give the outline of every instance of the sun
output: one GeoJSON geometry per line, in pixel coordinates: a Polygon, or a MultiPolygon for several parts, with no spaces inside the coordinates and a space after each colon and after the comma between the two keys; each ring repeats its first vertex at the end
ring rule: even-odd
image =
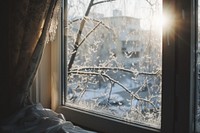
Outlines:
{"type": "Polygon", "coordinates": [[[154,16],[153,20],[154,26],[157,30],[160,29],[161,30],[167,28],[170,24],[169,17],[166,15],[163,14],[161,15],[154,16]]]}
{"type": "Polygon", "coordinates": [[[161,18],[162,18],[161,24],[162,28],[165,28],[170,25],[170,21],[168,16],[163,14],[161,18]]]}

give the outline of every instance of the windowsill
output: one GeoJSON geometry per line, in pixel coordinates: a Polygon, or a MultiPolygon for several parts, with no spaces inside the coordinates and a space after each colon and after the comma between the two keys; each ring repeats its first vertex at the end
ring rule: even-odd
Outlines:
{"type": "Polygon", "coordinates": [[[111,118],[112,117],[91,113],[87,111],[80,110],[72,107],[66,106],[59,106],[57,110],[56,111],[63,114],[65,116],[66,120],[70,121],[75,124],[86,129],[95,131],[99,132],[112,133],[119,133],[123,132],[128,133],[132,133],[133,131],[137,133],[158,133],[161,131],[158,129],[152,128],[137,124],[133,124],[115,119],[111,118]],[[100,123],[102,124],[99,124],[100,123]]]}

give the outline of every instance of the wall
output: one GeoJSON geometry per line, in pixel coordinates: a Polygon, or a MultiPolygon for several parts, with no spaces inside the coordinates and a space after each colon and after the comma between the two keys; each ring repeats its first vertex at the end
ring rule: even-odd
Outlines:
{"type": "Polygon", "coordinates": [[[56,36],[55,40],[51,45],[51,109],[55,110],[61,102],[61,96],[60,98],[61,94],[61,66],[60,68],[61,62],[61,29],[60,31],[61,27],[61,23],[60,25],[59,23],[56,36]]]}
{"type": "Polygon", "coordinates": [[[32,99],[34,103],[40,103],[46,108],[51,108],[55,110],[60,102],[60,80],[61,82],[60,75],[60,60],[61,62],[60,55],[60,46],[61,48],[60,41],[60,36],[61,38],[60,31],[60,26],[59,24],[56,36],[54,41],[46,45],[41,61],[40,65],[30,92],[31,92],[31,99],[32,99]]]}
{"type": "Polygon", "coordinates": [[[41,60],[40,66],[39,67],[34,81],[30,93],[31,91],[31,99],[32,99],[34,103],[40,103],[44,106],[42,107],[50,108],[51,106],[51,44],[47,44],[44,51],[43,56],[41,60]]]}

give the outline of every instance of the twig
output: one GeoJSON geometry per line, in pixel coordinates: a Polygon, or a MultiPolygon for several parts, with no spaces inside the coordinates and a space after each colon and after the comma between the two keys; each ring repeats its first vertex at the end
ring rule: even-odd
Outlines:
{"type": "MultiPolygon", "coordinates": [[[[71,56],[70,61],[69,59],[68,70],[69,72],[73,64],[79,47],[78,45],[81,38],[81,35],[84,28],[86,22],[85,19],[83,19],[80,24],[80,25],[77,35],[74,46],[73,53],[71,56]]],[[[92,6],[94,0],[91,0],[85,13],[85,16],[88,16],[92,6]]]]}
{"type": "Polygon", "coordinates": [[[150,6],[151,6],[155,5],[153,4],[148,0],[146,0],[147,4],[148,2],[150,6]]]}
{"type": "Polygon", "coordinates": [[[79,99],[79,103],[81,99],[82,98],[86,91],[86,88],[84,88],[84,89],[81,93],[79,97],[80,97],[79,99]]]}
{"type": "Polygon", "coordinates": [[[94,6],[98,4],[109,2],[115,1],[117,0],[103,0],[105,1],[100,1],[92,4],[92,6],[94,6]]]}
{"type": "Polygon", "coordinates": [[[99,22],[97,23],[101,22],[101,26],[102,25],[109,30],[113,30],[111,28],[101,21],[99,20],[87,17],[85,17],[85,19],[94,21],[95,22],[99,22]]]}
{"type": "MultiPolygon", "coordinates": [[[[83,20],[82,18],[77,18],[79,19],[75,19],[73,20],[68,22],[68,25],[72,24],[72,23],[83,20]]],[[[67,26],[64,27],[67,28],[67,26]]]]}
{"type": "Polygon", "coordinates": [[[137,94],[143,89],[143,86],[144,88],[146,84],[144,84],[134,93],[137,94]]]}
{"type": "MultiPolygon", "coordinates": [[[[87,70],[110,70],[117,71],[121,71],[129,73],[131,73],[135,76],[140,75],[162,75],[160,72],[160,70],[158,70],[155,72],[139,72],[128,69],[123,68],[119,67],[81,67],[81,66],[78,68],[73,68],[72,71],[76,71],[87,70]]],[[[70,74],[70,71],[69,72],[70,74]]]]}
{"type": "Polygon", "coordinates": [[[78,45],[79,46],[87,39],[85,38],[89,38],[88,37],[93,31],[97,29],[97,28],[101,23],[100,21],[90,32],[86,35],[78,45]]]}
{"type": "Polygon", "coordinates": [[[107,102],[107,106],[109,103],[111,98],[112,90],[114,83],[113,85],[112,80],[111,82],[110,80],[111,84],[110,90],[107,102]]]}
{"type": "MultiPolygon", "coordinates": [[[[104,23],[102,22],[104,21],[102,21],[88,17],[85,16],[84,18],[81,18],[73,20],[69,22],[68,23],[69,26],[71,24],[78,21],[82,21],[83,19],[87,20],[91,20],[91,21],[99,23],[100,22],[102,23],[100,24],[106,28],[106,29],[111,30],[113,30],[111,28],[104,23]]],[[[64,27],[67,28],[67,26],[64,27]]]]}

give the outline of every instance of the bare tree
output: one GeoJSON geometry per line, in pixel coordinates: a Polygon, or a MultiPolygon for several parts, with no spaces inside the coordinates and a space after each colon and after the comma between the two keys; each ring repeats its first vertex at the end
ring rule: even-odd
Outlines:
{"type": "MultiPolygon", "coordinates": [[[[88,43],[89,37],[93,34],[101,32],[102,28],[103,28],[110,32],[106,35],[112,35],[113,41],[115,44],[115,30],[107,24],[100,20],[88,17],[92,7],[99,5],[104,3],[118,1],[116,0],[104,0],[95,2],[95,0],[90,0],[87,8],[83,18],[79,18],[68,22],[68,28],[75,23],[79,24],[79,28],[76,32],[74,39],[71,43],[72,45],[71,51],[69,54],[70,56],[68,64],[68,78],[69,86],[72,88],[71,91],[80,92],[76,94],[73,94],[70,98],[73,102],[77,101],[80,102],[84,95],[86,95],[88,89],[92,88],[91,85],[94,84],[95,88],[99,88],[95,85],[102,83],[103,82],[108,86],[105,86],[109,92],[106,99],[105,104],[106,107],[110,106],[112,102],[112,98],[115,86],[119,86],[126,94],[122,94],[128,96],[130,101],[130,109],[129,116],[132,112],[136,112],[141,118],[145,120],[160,119],[160,104],[159,107],[156,105],[162,102],[158,100],[155,104],[154,98],[160,98],[161,90],[162,82],[161,84],[162,75],[161,70],[159,66],[153,65],[151,71],[144,71],[148,69],[141,68],[137,65],[131,65],[134,67],[125,67],[124,64],[120,63],[117,60],[116,54],[111,51],[110,52],[108,59],[102,60],[97,60],[100,62],[98,66],[97,65],[91,66],[92,65],[87,65],[88,61],[84,61],[85,65],[76,63],[75,66],[75,58],[78,58],[77,54],[80,52],[79,48],[82,47],[89,48],[85,46],[88,43]],[[133,89],[128,87],[127,87],[126,83],[123,83],[124,79],[126,76],[130,79],[132,78],[131,82],[134,82],[135,84],[139,84],[139,87],[133,89]],[[93,22],[94,26],[91,26],[90,30],[86,28],[88,22],[93,22]],[[145,90],[146,96],[140,96],[145,90]],[[137,105],[133,105],[133,101],[137,101],[137,105]],[[84,34],[83,33],[83,29],[87,29],[84,34]],[[143,79],[139,81],[142,83],[137,83],[139,79],[143,79]],[[149,106],[153,107],[150,110],[149,106]],[[151,114],[149,116],[146,114],[151,114]],[[151,84],[155,83],[155,85],[151,84]]],[[[153,10],[153,6],[156,4],[157,0],[146,0],[153,10]]],[[[136,34],[142,34],[144,33],[137,33],[141,31],[134,31],[127,34],[132,36],[136,34]]],[[[127,51],[125,54],[128,54],[129,58],[137,53],[127,51]]],[[[153,35],[151,30],[148,34],[148,39],[151,39],[153,35]]],[[[148,45],[149,48],[153,47],[151,43],[156,43],[149,40],[150,43],[148,45]]],[[[97,100],[100,100],[101,95],[97,96],[97,100]]],[[[123,43],[128,44],[128,39],[123,43]]],[[[145,63],[151,63],[149,62],[142,62],[145,67],[145,63]]],[[[101,44],[96,47],[99,47],[106,44],[101,44]]],[[[101,104],[100,102],[97,102],[97,106],[101,104]]],[[[118,103],[119,107],[122,103],[118,103]]],[[[101,34],[104,35],[105,31],[101,34]]],[[[143,37],[143,39],[145,38],[145,34],[143,37]]],[[[101,38],[98,35],[97,38],[101,38]]],[[[89,55],[93,56],[92,54],[89,55]]]]}
{"type": "MultiPolygon", "coordinates": [[[[81,19],[83,20],[81,21],[78,33],[76,39],[74,46],[73,54],[72,55],[68,65],[68,70],[69,72],[71,68],[75,59],[78,49],[82,43],[78,43],[80,42],[80,39],[82,32],[83,29],[86,21],[85,19],[81,19]]],[[[86,11],[84,16],[87,17],[89,14],[92,7],[99,4],[107,2],[116,1],[114,0],[109,0],[101,1],[94,3],[94,0],[91,0],[86,11]]]]}

